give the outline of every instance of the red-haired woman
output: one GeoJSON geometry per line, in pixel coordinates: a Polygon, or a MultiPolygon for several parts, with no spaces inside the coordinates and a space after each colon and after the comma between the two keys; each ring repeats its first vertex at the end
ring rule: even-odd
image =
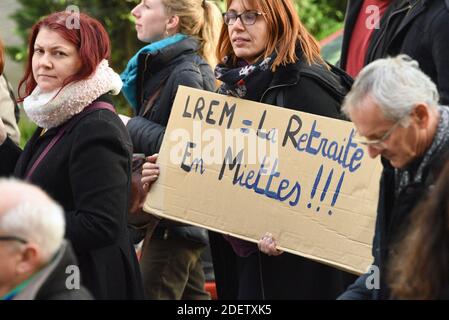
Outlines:
{"type": "MultiPolygon", "coordinates": [[[[295,10],[292,0],[227,0],[227,11],[224,15],[224,22],[217,50],[217,57],[221,62],[216,69],[216,78],[223,83],[219,90],[220,93],[250,100],[333,118],[340,118],[339,108],[341,101],[347,89],[340,89],[346,75],[326,66],[320,55],[319,45],[302,24],[295,10]]],[[[215,234],[210,232],[211,244],[219,296],[223,298],[256,299],[334,299],[354,280],[353,276],[325,265],[287,253],[279,254],[272,238],[264,237],[260,244],[260,249],[267,254],[262,254],[256,245],[236,238],[226,237],[227,243],[215,234]],[[235,281],[230,281],[233,272],[235,281]]]]}
{"type": "MultiPolygon", "coordinates": [[[[96,20],[84,14],[77,15],[61,12],[46,16],[32,28],[29,46],[30,54],[24,77],[18,88],[24,88],[24,94],[20,95],[27,116],[39,126],[22,152],[9,138],[0,142],[0,175],[8,175],[12,173],[17,177],[26,179],[42,188],[64,207],[66,222],[66,236],[71,242],[78,259],[82,282],[91,292],[96,299],[127,299],[142,298],[143,293],[137,260],[126,227],[126,218],[129,188],[132,146],[125,127],[114,111],[109,94],[118,94],[122,86],[121,78],[107,65],[110,52],[110,42],[104,27],[96,20]]],[[[61,285],[65,285],[65,279],[61,279],[61,285]]]]}

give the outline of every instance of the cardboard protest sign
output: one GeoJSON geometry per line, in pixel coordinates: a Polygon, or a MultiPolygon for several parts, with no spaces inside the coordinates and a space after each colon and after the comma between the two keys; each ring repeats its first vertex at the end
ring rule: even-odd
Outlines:
{"type": "Polygon", "coordinates": [[[280,249],[358,273],[364,272],[372,262],[371,249],[378,193],[378,186],[381,169],[380,163],[369,158],[367,152],[357,142],[354,129],[351,123],[184,87],[179,88],[159,156],[160,176],[148,195],[144,210],[160,216],[195,225],[255,242],[267,231],[274,234],[280,249]]]}

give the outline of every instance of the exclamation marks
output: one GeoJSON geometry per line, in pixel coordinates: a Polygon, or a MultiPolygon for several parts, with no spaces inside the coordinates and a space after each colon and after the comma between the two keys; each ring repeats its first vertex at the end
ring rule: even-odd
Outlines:
{"type": "MultiPolygon", "coordinates": [[[[311,199],[312,201],[315,195],[316,191],[316,190],[320,181],[323,170],[323,165],[321,165],[319,170],[315,181],[311,192],[311,199]]],[[[312,206],[312,204],[310,202],[307,207],[310,209],[312,206]]],[[[316,211],[319,211],[319,207],[318,210],[316,211]]]]}
{"type": "MultiPolygon", "coordinates": [[[[334,170],[332,169],[329,175],[324,188],[321,195],[320,200],[322,202],[323,202],[326,196],[328,188],[329,188],[330,183],[332,179],[334,170]]],[[[317,213],[319,210],[319,206],[317,209],[317,213]]],[[[331,212],[330,214],[332,214],[331,212]]]]}
{"type": "MultiPolygon", "coordinates": [[[[320,203],[323,203],[326,198],[327,193],[331,184],[334,173],[334,170],[332,169],[327,177],[325,184],[320,196],[320,203]]],[[[345,177],[345,172],[342,173],[336,187],[332,200],[331,204],[332,208],[336,203],[345,177]]],[[[311,191],[311,195],[310,199],[313,200],[314,198],[323,173],[323,165],[321,165],[318,172],[314,183],[311,191]]],[[[310,209],[313,207],[311,202],[306,206],[310,209]]],[[[320,206],[318,205],[316,209],[316,213],[320,211],[320,206]]],[[[332,215],[333,213],[330,209],[327,214],[332,215]]]]}

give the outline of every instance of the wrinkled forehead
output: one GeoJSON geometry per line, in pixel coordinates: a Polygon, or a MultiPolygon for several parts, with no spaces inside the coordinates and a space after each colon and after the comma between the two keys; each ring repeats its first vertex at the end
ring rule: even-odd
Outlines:
{"type": "Polygon", "coordinates": [[[393,122],[387,118],[379,106],[371,99],[364,99],[356,106],[350,108],[349,113],[350,119],[354,124],[358,130],[361,134],[367,134],[375,132],[379,129],[381,131],[384,126],[388,126],[393,122]]]}

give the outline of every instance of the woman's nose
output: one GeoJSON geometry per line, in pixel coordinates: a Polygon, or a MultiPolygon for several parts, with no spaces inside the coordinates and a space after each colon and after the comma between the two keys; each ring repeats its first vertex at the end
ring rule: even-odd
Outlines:
{"type": "Polygon", "coordinates": [[[140,10],[139,11],[141,4],[139,4],[133,8],[131,12],[131,13],[134,17],[138,18],[140,10]]]}
{"type": "Polygon", "coordinates": [[[241,16],[240,18],[239,16],[231,27],[233,27],[235,29],[244,30],[245,28],[244,24],[243,24],[241,16]]]}
{"type": "Polygon", "coordinates": [[[38,61],[39,66],[49,68],[51,68],[52,64],[51,60],[48,54],[46,53],[41,56],[40,57],[38,61]]]}

